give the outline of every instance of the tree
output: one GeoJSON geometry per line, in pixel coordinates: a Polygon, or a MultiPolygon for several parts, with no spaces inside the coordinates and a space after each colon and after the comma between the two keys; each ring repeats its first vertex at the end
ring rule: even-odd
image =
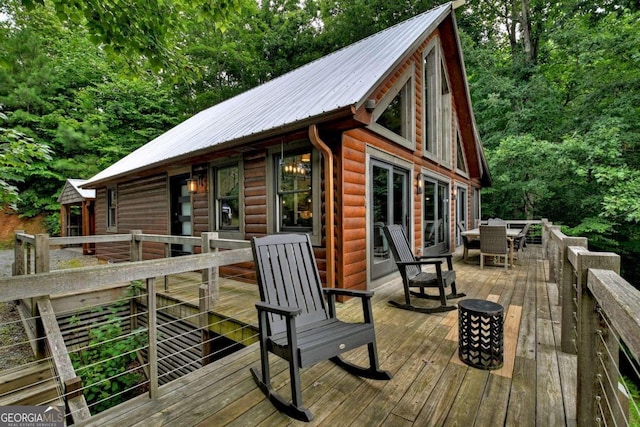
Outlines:
{"type": "MultiPolygon", "coordinates": [[[[28,169],[35,160],[50,160],[50,150],[46,145],[37,143],[19,131],[0,126],[0,207],[4,208],[7,205],[15,209],[15,205],[19,198],[18,188],[15,184],[22,181],[23,177],[18,171],[28,169]]],[[[0,112],[0,120],[4,121],[8,118],[4,113],[0,112]]]]}
{"type": "Polygon", "coordinates": [[[134,66],[142,59],[148,60],[155,69],[170,70],[181,64],[177,48],[181,40],[186,23],[191,19],[201,24],[210,21],[223,28],[225,22],[242,7],[244,0],[207,0],[194,2],[187,0],[157,0],[131,1],[123,3],[106,0],[48,0],[22,0],[22,4],[31,11],[37,6],[43,7],[50,4],[59,20],[66,26],[82,27],[86,28],[92,41],[103,48],[112,59],[120,60],[124,59],[134,66]]]}
{"type": "Polygon", "coordinates": [[[14,2],[5,5],[12,19],[0,22],[0,33],[4,40],[0,48],[0,103],[8,108],[6,126],[50,148],[52,159],[34,159],[28,168],[19,169],[14,172],[20,179],[15,182],[21,197],[17,207],[22,215],[31,216],[44,212],[57,212],[56,194],[61,188],[66,178],[88,178],[184,119],[182,100],[173,93],[173,86],[148,70],[138,69],[138,76],[125,75],[89,39],[85,30],[70,31],[53,16],[50,8],[38,8],[32,11],[26,11],[14,2]]]}

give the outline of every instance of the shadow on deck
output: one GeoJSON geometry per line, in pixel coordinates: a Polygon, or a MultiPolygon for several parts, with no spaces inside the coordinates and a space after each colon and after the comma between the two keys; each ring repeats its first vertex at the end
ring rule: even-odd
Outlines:
{"type": "MultiPolygon", "coordinates": [[[[471,368],[459,361],[457,353],[457,311],[429,315],[400,310],[389,305],[387,300],[403,298],[399,276],[377,288],[373,306],[381,367],[393,373],[394,379],[382,382],[364,379],[350,375],[330,362],[322,362],[302,372],[304,404],[315,414],[311,424],[369,426],[374,425],[413,426],[575,425],[576,358],[559,351],[560,324],[557,286],[546,282],[547,262],[543,260],[540,246],[529,246],[521,255],[514,268],[507,271],[500,267],[487,267],[482,271],[477,264],[462,262],[461,255],[455,256],[459,290],[466,293],[468,298],[489,299],[505,307],[504,368],[490,372],[471,368]]],[[[154,400],[141,396],[93,417],[85,425],[184,425],[305,425],[278,413],[253,382],[248,368],[260,364],[257,343],[161,387],[159,399],[154,400]]],[[[287,364],[272,356],[273,385],[286,395],[289,388],[287,364]]],[[[339,317],[357,319],[361,307],[354,301],[340,304],[339,317]]],[[[241,312],[250,310],[258,296],[249,289],[238,297],[241,312]]],[[[346,355],[352,360],[366,360],[365,347],[346,355]]]]}

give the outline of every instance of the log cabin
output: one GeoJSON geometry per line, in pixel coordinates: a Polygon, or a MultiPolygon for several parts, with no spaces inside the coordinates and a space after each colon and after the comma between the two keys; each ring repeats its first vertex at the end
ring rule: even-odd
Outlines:
{"type": "MultiPolygon", "coordinates": [[[[220,238],[243,239],[275,233],[309,233],[323,280],[327,286],[357,289],[373,288],[396,268],[381,229],[384,224],[402,224],[410,237],[416,254],[450,253],[460,243],[456,223],[471,227],[480,217],[480,189],[492,183],[473,114],[453,4],[447,3],[389,28],[198,113],[89,179],[82,187],[96,189],[95,213],[97,234],[124,233],[141,229],[144,233],[198,236],[203,232],[217,231],[220,238]]],[[[127,259],[128,248],[98,243],[97,256],[114,261],[127,259]]],[[[145,259],[165,256],[163,247],[150,244],[143,249],[145,259]]],[[[193,252],[193,247],[173,244],[172,256],[193,252]]]]}

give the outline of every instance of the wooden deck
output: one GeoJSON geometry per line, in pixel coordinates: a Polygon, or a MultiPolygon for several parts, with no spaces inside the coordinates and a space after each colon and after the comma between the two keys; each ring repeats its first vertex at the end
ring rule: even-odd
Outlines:
{"type": "MultiPolygon", "coordinates": [[[[514,268],[507,271],[500,267],[487,267],[482,271],[477,264],[464,263],[457,255],[458,289],[470,298],[489,299],[505,306],[505,363],[502,369],[494,371],[479,370],[462,364],[457,357],[457,311],[430,315],[400,310],[389,305],[386,300],[403,298],[398,278],[376,289],[374,313],[381,366],[394,374],[392,381],[374,381],[352,376],[330,362],[323,362],[302,371],[303,403],[315,414],[311,425],[472,426],[550,426],[575,425],[575,380],[576,358],[559,351],[559,310],[556,284],[547,283],[547,262],[542,259],[540,247],[530,246],[521,255],[514,268]]],[[[153,402],[144,395],[92,418],[87,425],[192,426],[255,426],[306,425],[278,413],[255,385],[248,368],[259,365],[259,351],[256,343],[235,354],[161,387],[161,397],[153,402]]],[[[271,359],[275,386],[288,394],[288,373],[286,364],[273,355],[271,359]]],[[[357,318],[361,311],[357,300],[340,305],[339,314],[342,318],[357,318]]],[[[351,360],[366,361],[366,347],[348,354],[351,360]]],[[[241,292],[242,305],[253,305],[250,294],[241,292]]]]}

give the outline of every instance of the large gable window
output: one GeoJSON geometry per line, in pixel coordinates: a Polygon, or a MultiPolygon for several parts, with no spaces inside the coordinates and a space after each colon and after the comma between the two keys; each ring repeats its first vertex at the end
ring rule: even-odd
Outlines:
{"type": "Polygon", "coordinates": [[[413,80],[413,67],[394,84],[380,101],[372,113],[374,122],[370,126],[370,128],[383,136],[409,148],[414,148],[414,133],[415,125],[414,110],[415,100],[413,80]]]}
{"type": "Polygon", "coordinates": [[[428,157],[432,158],[447,166],[451,167],[452,149],[452,128],[453,124],[452,99],[448,76],[442,53],[438,43],[434,42],[426,51],[423,60],[424,84],[423,108],[424,112],[423,116],[424,154],[428,157]]]}
{"type": "Polygon", "coordinates": [[[467,175],[467,168],[466,163],[461,137],[458,128],[456,128],[456,168],[458,172],[464,175],[467,175]]]}

